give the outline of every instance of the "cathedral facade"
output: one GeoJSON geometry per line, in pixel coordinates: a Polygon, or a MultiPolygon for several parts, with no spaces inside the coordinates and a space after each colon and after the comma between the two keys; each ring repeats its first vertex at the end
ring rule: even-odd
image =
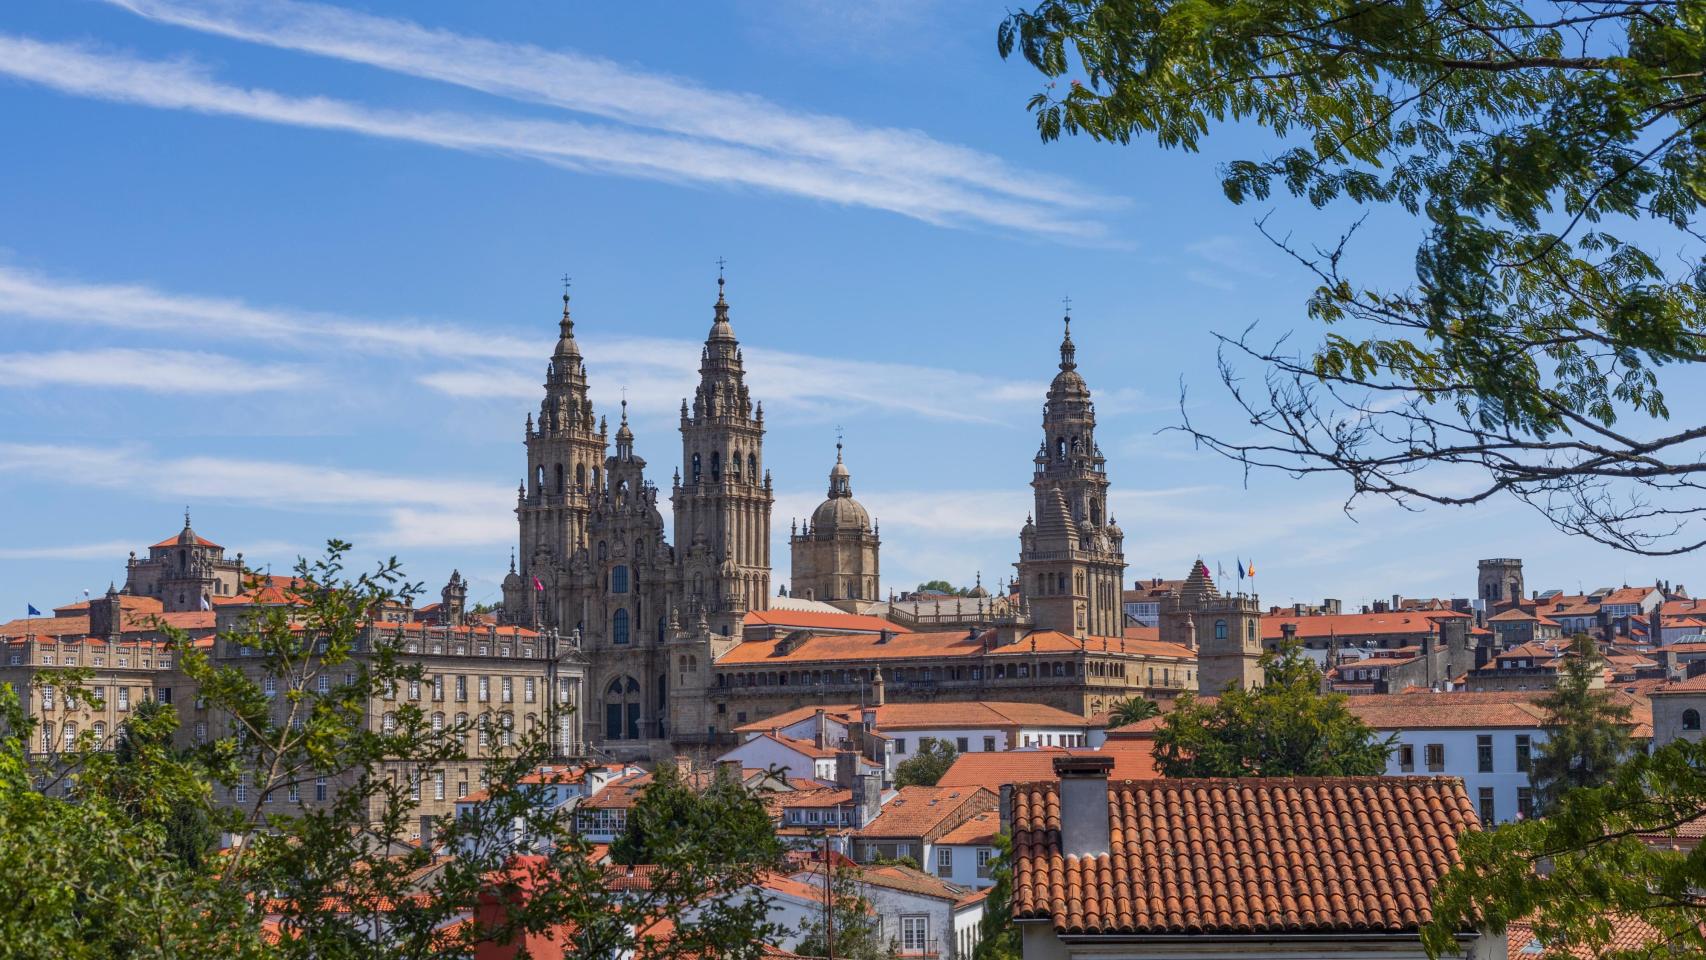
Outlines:
{"type": "Polygon", "coordinates": [[[624,406],[612,447],[606,419],[595,414],[567,295],[537,421],[529,413],[524,435],[529,470],[518,491],[519,560],[503,583],[505,616],[517,622],[577,633],[590,664],[588,729],[607,745],[645,750],[652,744],[703,742],[715,736],[703,698],[713,662],[739,636],[746,613],[767,608],[770,586],[770,518],[774,490],[763,460],[764,412],[746,388],[742,358],[720,277],[712,324],[701,353],[700,380],[691,402],[683,399],[680,420],[683,469],[676,471],[669,493],[677,544],[666,540],[657,484],[647,477],[624,406]]]}
{"type": "Polygon", "coordinates": [[[878,528],[854,495],[839,443],[823,504],[790,532],[791,595],[772,601],[770,541],[773,483],[764,461],[764,411],[746,385],[742,354],[720,278],[712,322],[702,348],[698,385],[680,413],[681,460],[669,488],[674,543],[665,534],[659,486],[647,476],[624,405],[614,434],[589,400],[587,371],[565,293],[558,341],[546,367],[543,400],[524,428],[528,470],[517,494],[518,550],[503,587],[505,621],[575,637],[587,662],[585,736],[608,754],[653,756],[722,742],[740,724],[809,702],[851,702],[883,690],[894,699],[1028,699],[1091,715],[1130,695],[1170,696],[1195,685],[1195,650],[1128,634],[1122,606],[1123,534],[1108,510],[1108,482],[1090,390],[1078,371],[1069,318],[1046,402],[1032,479],[1035,509],[1020,534],[1017,591],[977,598],[950,624],[908,626],[881,597],[878,528]]]}

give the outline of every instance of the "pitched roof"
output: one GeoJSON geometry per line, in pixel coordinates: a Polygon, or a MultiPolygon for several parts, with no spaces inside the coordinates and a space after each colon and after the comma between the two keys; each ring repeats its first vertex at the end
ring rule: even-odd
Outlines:
{"type": "Polygon", "coordinates": [[[1546,943],[1538,939],[1531,920],[1512,921],[1508,924],[1506,934],[1507,955],[1511,958],[1543,956],[1551,957],[1564,956],[1593,960],[1603,955],[1602,951],[1634,951],[1646,949],[1651,956],[1671,956],[1670,949],[1651,949],[1665,946],[1669,940],[1664,933],[1637,915],[1612,912],[1603,915],[1610,926],[1610,937],[1600,950],[1581,945],[1546,943]]]}
{"type": "Polygon", "coordinates": [[[993,792],[976,787],[926,786],[913,785],[900,788],[892,799],[883,805],[877,817],[864,827],[855,832],[857,836],[869,839],[889,837],[907,838],[924,836],[955,816],[969,803],[988,803],[992,809],[996,796],[993,792]]]}
{"type": "Polygon", "coordinates": [[[1354,714],[1376,730],[1416,729],[1503,728],[1538,728],[1545,724],[1548,712],[1534,703],[1545,693],[1528,691],[1476,692],[1371,694],[1349,697],[1344,705],[1354,714]]]}
{"type": "Polygon", "coordinates": [[[1041,704],[1004,701],[981,702],[886,703],[880,706],[863,707],[851,704],[817,705],[801,707],[767,718],[736,726],[736,732],[749,733],[771,731],[812,719],[820,708],[828,718],[844,725],[860,720],[864,711],[875,711],[878,730],[953,729],[1011,726],[1089,727],[1090,721],[1078,715],[1041,704]]]}
{"type": "Polygon", "coordinates": [[[1027,784],[1014,789],[1014,919],[1050,920],[1056,932],[1129,935],[1203,933],[1224,934],[1414,932],[1430,918],[1429,897],[1440,876],[1459,862],[1458,837],[1478,824],[1460,779],[1443,777],[1374,777],[1370,778],[1197,779],[1110,783],[1111,853],[1096,857],[1065,856],[1061,851],[1061,811],[1056,783],[1027,784]]]}
{"type": "Polygon", "coordinates": [[[1283,629],[1286,624],[1295,624],[1297,638],[1304,640],[1335,636],[1406,635],[1431,633],[1442,621],[1469,618],[1469,614],[1447,610],[1374,613],[1295,615],[1262,615],[1261,622],[1263,639],[1277,639],[1283,636],[1283,629]]]}
{"type": "Polygon", "coordinates": [[[967,630],[920,633],[899,633],[884,644],[876,634],[831,635],[814,634],[790,643],[786,637],[746,640],[737,644],[716,662],[720,666],[781,664],[939,658],[988,654],[1073,653],[1083,649],[1078,640],[1057,631],[1036,631],[1005,647],[995,645],[993,629],[972,638],[967,630]]]}
{"type": "Polygon", "coordinates": [[[993,844],[995,836],[1000,830],[999,816],[996,812],[979,813],[951,829],[935,840],[935,845],[975,845],[988,846],[993,844]]]}
{"type": "Polygon", "coordinates": [[[1116,779],[1149,779],[1159,776],[1153,757],[1153,739],[1109,740],[1098,750],[1049,747],[990,752],[970,752],[959,755],[938,782],[938,786],[981,786],[995,791],[1002,785],[1058,779],[1053,771],[1053,759],[1067,755],[1108,755],[1114,758],[1115,766],[1111,775],[1116,779]]]}
{"type": "Polygon", "coordinates": [[[762,611],[753,611],[745,614],[744,627],[749,628],[765,626],[850,633],[879,633],[884,630],[899,633],[903,629],[893,622],[877,616],[837,612],[806,611],[785,609],[771,609],[762,611]]]}

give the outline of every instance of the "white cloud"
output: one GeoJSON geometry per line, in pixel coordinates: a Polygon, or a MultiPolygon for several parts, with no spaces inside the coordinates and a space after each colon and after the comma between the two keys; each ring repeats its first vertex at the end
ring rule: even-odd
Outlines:
{"type": "Polygon", "coordinates": [[[513,493],[500,484],[321,466],[280,461],[225,458],[212,456],[160,457],[141,447],[99,448],[73,445],[0,443],[0,471],[126,490],[178,502],[210,500],[289,510],[344,510],[383,519],[387,525],[368,532],[330,531],[370,546],[471,546],[503,543],[514,539],[513,493]]]}
{"type": "Polygon", "coordinates": [[[0,548],[0,561],[106,559],[123,558],[127,551],[137,549],[134,541],[115,540],[95,543],[59,545],[40,547],[16,547],[0,548]]]}
{"type": "Polygon", "coordinates": [[[239,393],[286,389],[307,383],[309,376],[298,368],[280,365],[258,365],[217,354],[168,350],[109,348],[35,353],[0,354],[0,386],[23,387],[54,385],[99,388],[133,388],[156,393],[239,393]]]}
{"type": "Polygon", "coordinates": [[[71,324],[85,324],[152,333],[176,332],[209,339],[248,339],[265,341],[283,348],[314,349],[330,343],[344,348],[389,355],[425,355],[459,359],[536,359],[545,355],[549,341],[527,339],[403,318],[390,322],[253,306],[238,299],[168,293],[140,284],[95,284],[55,279],[0,264],[0,315],[71,324]]]}
{"type": "Polygon", "coordinates": [[[0,33],[0,73],[68,94],[162,109],[181,110],[421,143],[454,150],[525,157],[569,169],[613,173],[661,181],[756,187],[830,202],[886,210],[938,225],[981,224],[1076,241],[1091,239],[1098,229],[1058,207],[937,177],[898,178],[885,170],[857,171],[805,155],[769,153],[743,146],[676,134],[637,132],[620,126],[439,112],[410,112],[378,109],[322,96],[294,97],[259,88],[244,88],[216,82],[201,66],[185,61],[153,61],[0,33]]]}
{"type": "MultiPolygon", "coordinates": [[[[917,130],[865,127],[836,116],[792,111],[759,96],[709,89],[685,79],[624,66],[600,57],[468,36],[320,4],[272,0],[108,0],[152,20],[251,42],[331,57],[676,134],[740,145],[768,154],[809,158],[856,173],[902,182],[937,181],[963,184],[1013,198],[1068,208],[1094,209],[1108,202],[1069,182],[1013,167],[991,154],[939,141],[917,130]]],[[[916,11],[917,3],[862,4],[850,23],[892,22],[896,15],[916,11]]]]}

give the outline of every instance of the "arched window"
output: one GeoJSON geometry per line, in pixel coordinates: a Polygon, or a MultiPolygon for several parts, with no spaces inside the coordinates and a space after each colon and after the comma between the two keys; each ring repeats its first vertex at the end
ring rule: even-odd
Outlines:
{"type": "Polygon", "coordinates": [[[730,472],[732,480],[739,481],[741,477],[741,457],[738,448],[731,454],[730,463],[730,472]]]}
{"type": "Polygon", "coordinates": [[[754,484],[758,483],[759,479],[755,454],[749,453],[747,457],[748,469],[748,482],[754,484]]]}
{"type": "Polygon", "coordinates": [[[630,637],[630,618],[627,609],[618,609],[612,617],[612,642],[616,644],[628,644],[630,637]]]}
{"type": "Polygon", "coordinates": [[[1701,730],[1701,718],[1698,710],[1690,708],[1685,710],[1682,715],[1682,729],[1689,731],[1697,731],[1701,730]]]}
{"type": "Polygon", "coordinates": [[[691,475],[693,482],[697,483],[701,477],[701,459],[700,454],[694,453],[692,457],[691,475]]]}
{"type": "Polygon", "coordinates": [[[610,589],[613,594],[626,594],[629,588],[628,566],[619,564],[612,568],[610,579],[610,589]]]}
{"type": "Polygon", "coordinates": [[[605,698],[606,717],[605,736],[607,740],[639,739],[640,687],[633,677],[619,677],[612,680],[606,689],[605,698]]]}
{"type": "Polygon", "coordinates": [[[583,491],[586,489],[586,479],[585,464],[576,465],[575,474],[575,481],[577,489],[583,491]]]}
{"type": "Polygon", "coordinates": [[[77,723],[68,721],[62,725],[62,737],[63,749],[67,751],[74,749],[77,736],[77,723]]]}
{"type": "Polygon", "coordinates": [[[387,735],[394,734],[396,730],[397,723],[396,714],[387,711],[382,718],[382,732],[387,735]]]}
{"type": "Polygon", "coordinates": [[[106,734],[106,726],[104,722],[97,721],[92,724],[92,731],[95,741],[99,744],[104,742],[106,734]]]}
{"type": "Polygon", "coordinates": [[[720,452],[714,451],[711,455],[710,469],[712,483],[720,482],[721,474],[721,459],[720,452]]]}
{"type": "Polygon", "coordinates": [[[545,492],[546,476],[544,467],[541,465],[537,467],[534,487],[536,493],[545,492]]]}
{"type": "Polygon", "coordinates": [[[431,728],[434,733],[440,733],[444,730],[445,722],[445,715],[441,712],[434,712],[431,718],[431,728]]]}
{"type": "Polygon", "coordinates": [[[1224,640],[1228,638],[1228,626],[1226,621],[1222,619],[1214,622],[1214,638],[1218,640],[1224,640]]]}
{"type": "Polygon", "coordinates": [[[559,495],[565,493],[565,484],[566,480],[564,466],[560,463],[555,465],[555,493],[559,495]]]}
{"type": "Polygon", "coordinates": [[[1066,458],[1067,445],[1064,437],[1056,437],[1056,449],[1057,459],[1062,460],[1066,458]]]}
{"type": "Polygon", "coordinates": [[[1254,620],[1250,620],[1246,622],[1246,640],[1251,643],[1255,642],[1257,638],[1256,624],[1254,620]]]}

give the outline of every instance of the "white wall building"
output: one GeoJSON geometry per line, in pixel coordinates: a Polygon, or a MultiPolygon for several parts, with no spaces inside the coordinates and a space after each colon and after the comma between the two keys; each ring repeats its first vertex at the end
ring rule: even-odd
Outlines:
{"type": "Polygon", "coordinates": [[[1440,693],[1420,692],[1349,697],[1348,707],[1378,732],[1397,736],[1386,770],[1389,775],[1462,777],[1468,795],[1484,824],[1503,823],[1533,814],[1533,796],[1529,780],[1529,765],[1547,736],[1543,726],[1546,712],[1534,703],[1540,692],[1440,693]]]}

